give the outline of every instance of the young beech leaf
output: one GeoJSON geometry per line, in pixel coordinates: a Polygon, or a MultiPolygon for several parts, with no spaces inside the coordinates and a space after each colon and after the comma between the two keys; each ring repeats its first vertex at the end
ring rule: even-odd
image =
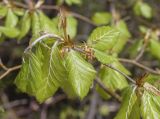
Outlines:
{"type": "Polygon", "coordinates": [[[113,16],[109,13],[107,12],[97,12],[93,15],[92,20],[93,22],[98,25],[107,24],[111,21],[112,17],[113,16]]]}
{"type": "Polygon", "coordinates": [[[76,36],[77,32],[77,26],[78,24],[76,19],[72,16],[67,16],[67,33],[70,37],[72,39],[76,36]]]}
{"type": "MultiPolygon", "coordinates": [[[[72,39],[76,36],[77,32],[77,24],[78,26],[77,18],[76,20],[73,16],[69,15],[66,17],[66,29],[67,33],[70,37],[72,39]]],[[[55,25],[58,30],[58,34],[62,36],[63,36],[63,29],[60,29],[59,24],[59,19],[60,21],[59,17],[54,17],[52,20],[53,24],[55,25]]]]}
{"type": "Polygon", "coordinates": [[[38,11],[40,23],[41,31],[44,31],[45,32],[57,34],[57,29],[55,24],[53,24],[53,23],[49,17],[45,15],[42,11],[38,11]]]}
{"type": "Polygon", "coordinates": [[[32,37],[31,42],[33,42],[36,38],[40,37],[40,31],[42,31],[40,25],[40,19],[38,14],[36,10],[35,13],[34,11],[31,15],[32,24],[31,22],[32,33],[32,37]]]}
{"type": "Polygon", "coordinates": [[[160,96],[157,96],[152,94],[145,90],[144,89],[143,97],[142,95],[141,102],[141,115],[143,119],[159,119],[160,117],[160,96]]]}
{"type": "Polygon", "coordinates": [[[127,27],[127,23],[126,25],[125,21],[121,20],[117,22],[116,25],[117,26],[113,26],[117,29],[118,29],[118,30],[120,33],[118,39],[116,43],[112,49],[111,53],[112,52],[116,53],[120,53],[129,39],[131,36],[131,35],[127,27]]]}
{"type": "Polygon", "coordinates": [[[152,8],[149,4],[145,3],[142,2],[140,9],[141,11],[142,16],[149,19],[152,18],[152,8]]]}
{"type": "MultiPolygon", "coordinates": [[[[128,86],[127,80],[126,80],[124,76],[123,76],[119,73],[118,72],[113,70],[114,69],[110,69],[106,67],[103,67],[100,69],[99,76],[103,83],[105,85],[113,91],[120,90],[121,90],[128,86]]],[[[126,72],[126,74],[130,74],[129,73],[118,61],[114,62],[111,64],[116,68],[120,70],[122,69],[122,72],[126,72]]],[[[108,99],[110,97],[103,89],[98,86],[97,85],[97,90],[104,99],[108,99]]]]}
{"type": "Polygon", "coordinates": [[[116,29],[106,26],[101,26],[103,27],[99,27],[94,30],[91,34],[88,40],[88,44],[94,48],[99,50],[103,50],[102,51],[111,49],[115,44],[118,39],[117,39],[119,35],[119,33],[116,29]]]}
{"type": "Polygon", "coordinates": [[[13,27],[0,27],[0,32],[4,34],[6,36],[10,38],[14,38],[18,36],[20,32],[19,31],[17,28],[13,27]]]}
{"type": "Polygon", "coordinates": [[[36,96],[39,101],[42,102],[53,95],[55,93],[59,86],[61,82],[65,81],[66,77],[66,69],[64,68],[63,61],[60,55],[59,48],[58,50],[57,42],[52,46],[51,51],[47,51],[49,50],[45,48],[42,52],[44,53],[42,53],[44,57],[43,66],[41,67],[43,72],[43,78],[42,82],[40,82],[39,88],[37,92],[36,91],[36,96]]]}
{"type": "Polygon", "coordinates": [[[153,14],[152,15],[152,10],[151,6],[147,3],[141,1],[137,1],[134,6],[133,9],[135,14],[139,16],[141,15],[142,16],[145,18],[149,19],[152,18],[153,14]]]}
{"type": "Polygon", "coordinates": [[[5,27],[15,27],[16,26],[18,22],[18,18],[14,13],[11,8],[9,9],[8,10],[5,23],[5,27]]]}
{"type": "Polygon", "coordinates": [[[8,8],[7,7],[0,4],[0,18],[6,16],[8,8]]]}
{"type": "Polygon", "coordinates": [[[149,45],[149,50],[152,55],[160,60],[160,52],[159,54],[160,48],[160,42],[156,41],[158,40],[151,39],[149,45]]]}
{"type": "Polygon", "coordinates": [[[19,22],[21,23],[20,30],[21,28],[20,34],[18,38],[19,39],[21,39],[28,33],[31,26],[31,17],[29,13],[29,11],[26,11],[21,21],[19,22]]]}
{"type": "Polygon", "coordinates": [[[82,0],[65,0],[65,2],[69,5],[76,4],[77,5],[81,5],[82,4],[82,0]]]}
{"type": "Polygon", "coordinates": [[[25,10],[21,8],[15,8],[17,7],[13,8],[13,12],[18,16],[23,16],[25,12],[25,10]]]}
{"type": "Polygon", "coordinates": [[[93,48],[94,52],[94,56],[98,59],[97,60],[104,64],[109,64],[115,61],[115,58],[112,56],[107,54],[107,53],[94,49],[93,48]]]}
{"type": "Polygon", "coordinates": [[[135,119],[140,119],[140,117],[139,113],[137,112],[136,114],[139,114],[134,116],[133,113],[133,109],[135,112],[136,108],[138,111],[139,107],[138,106],[140,105],[136,104],[137,102],[137,97],[135,91],[136,91],[136,87],[127,87],[125,90],[124,94],[123,95],[123,101],[122,103],[119,111],[114,119],[132,119],[130,118],[135,119]],[[134,118],[130,116],[133,115],[134,117],[134,118]]]}
{"type": "Polygon", "coordinates": [[[70,96],[68,97],[77,97],[77,96],[81,98],[82,99],[86,96],[89,91],[90,88],[94,78],[95,78],[95,73],[96,73],[92,65],[85,61],[80,54],[73,50],[72,50],[67,54],[66,61],[66,66],[68,73],[68,78],[67,80],[68,84],[64,84],[64,85],[68,85],[63,87],[64,91],[70,96]]]}
{"type": "Polygon", "coordinates": [[[36,97],[36,98],[39,102],[43,102],[44,101],[55,93],[59,86],[59,82],[65,80],[66,76],[65,69],[62,62],[57,45],[58,44],[54,44],[54,45],[51,50],[50,50],[41,44],[38,44],[38,46],[36,46],[35,53],[31,52],[23,64],[20,72],[17,77],[15,82],[18,88],[24,92],[26,92],[36,97]]]}
{"type": "Polygon", "coordinates": [[[143,45],[143,41],[145,40],[142,39],[139,39],[135,40],[135,41],[131,47],[129,49],[130,53],[129,54],[131,58],[135,58],[137,56],[143,45]]]}

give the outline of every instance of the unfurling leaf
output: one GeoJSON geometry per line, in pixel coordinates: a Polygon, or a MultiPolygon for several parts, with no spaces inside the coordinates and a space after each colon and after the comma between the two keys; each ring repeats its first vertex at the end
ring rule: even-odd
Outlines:
{"type": "Polygon", "coordinates": [[[63,87],[64,91],[70,96],[68,97],[77,97],[77,96],[81,98],[82,99],[87,95],[90,88],[93,82],[93,80],[95,77],[95,73],[96,73],[93,67],[93,66],[83,59],[81,55],[75,51],[71,50],[67,55],[66,60],[66,66],[68,73],[68,77],[67,82],[63,87]]]}
{"type": "MultiPolygon", "coordinates": [[[[72,40],[77,34],[77,27],[78,23],[77,18],[76,20],[73,16],[69,15],[67,16],[66,17],[66,29],[67,35],[69,35],[72,40]]],[[[59,27],[59,22],[60,18],[58,17],[54,17],[52,20],[53,24],[55,25],[58,30],[58,34],[62,36],[63,36],[63,29],[59,27]]]]}
{"type": "Polygon", "coordinates": [[[118,40],[119,32],[115,29],[110,27],[104,26],[100,27],[99,27],[94,30],[91,34],[88,40],[88,44],[94,48],[100,50],[104,51],[107,50],[111,49],[118,40]]]}

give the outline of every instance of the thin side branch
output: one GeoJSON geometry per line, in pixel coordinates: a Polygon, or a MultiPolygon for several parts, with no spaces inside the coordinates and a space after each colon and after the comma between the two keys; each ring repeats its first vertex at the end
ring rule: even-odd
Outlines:
{"type": "MultiPolygon", "coordinates": [[[[68,14],[70,14],[77,18],[90,24],[94,26],[99,26],[97,25],[88,18],[80,14],[74,12],[68,11],[67,10],[68,14]]],[[[54,10],[59,11],[60,9],[60,7],[59,6],[49,5],[41,5],[42,3],[39,5],[38,3],[38,7],[40,7],[42,9],[50,10],[54,10]]],[[[28,6],[22,3],[17,2],[13,2],[14,4],[20,7],[22,7],[26,9],[27,7],[28,9],[28,6]]],[[[36,7],[37,9],[37,4],[36,7]]]]}
{"type": "Polygon", "coordinates": [[[135,59],[135,61],[138,61],[143,55],[147,46],[148,46],[149,40],[151,33],[151,31],[153,30],[149,29],[146,34],[144,38],[144,43],[138,55],[135,59]]]}
{"type": "Polygon", "coordinates": [[[130,81],[135,84],[137,82],[133,81],[135,80],[133,79],[124,73],[122,72],[118,69],[112,66],[107,64],[103,64],[103,65],[112,69],[116,71],[125,77],[130,81]]]}
{"type": "Polygon", "coordinates": [[[8,69],[3,63],[0,57],[0,67],[1,67],[5,70],[7,71],[8,69]]]}
{"type": "Polygon", "coordinates": [[[104,91],[113,97],[119,102],[123,101],[122,100],[122,98],[116,93],[112,91],[107,87],[103,84],[99,78],[96,78],[95,81],[104,91]]]}
{"type": "Polygon", "coordinates": [[[21,65],[18,65],[11,68],[8,68],[6,72],[0,76],[0,81],[2,79],[10,73],[21,68],[21,65]]]}
{"type": "Polygon", "coordinates": [[[145,70],[153,74],[160,75],[160,71],[157,71],[145,66],[144,65],[139,63],[134,60],[127,59],[119,58],[119,61],[126,63],[129,63],[139,67],[140,68],[145,70]]]}
{"type": "Polygon", "coordinates": [[[75,17],[84,21],[94,26],[99,26],[97,25],[88,18],[80,14],[73,12],[68,12],[75,17]]]}

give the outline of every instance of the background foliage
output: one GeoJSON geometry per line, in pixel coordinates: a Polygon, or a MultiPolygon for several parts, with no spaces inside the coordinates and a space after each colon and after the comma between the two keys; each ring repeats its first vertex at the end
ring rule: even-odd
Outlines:
{"type": "Polygon", "coordinates": [[[58,0],[54,1],[50,0],[23,0],[25,1],[18,0],[14,1],[10,0],[4,0],[0,2],[0,60],[0,118],[5,119],[60,119],[101,119],[105,118],[112,119],[160,119],[160,85],[159,81],[160,77],[160,40],[159,42],[160,35],[159,12],[160,2],[155,0],[120,0],[122,1],[114,0],[58,0]]]}

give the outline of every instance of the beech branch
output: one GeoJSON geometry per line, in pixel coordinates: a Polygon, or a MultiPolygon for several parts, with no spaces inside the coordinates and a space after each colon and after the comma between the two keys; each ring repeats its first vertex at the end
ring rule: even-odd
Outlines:
{"type": "Polygon", "coordinates": [[[0,77],[0,81],[2,79],[10,73],[21,68],[21,65],[19,65],[9,68],[8,67],[5,73],[3,73],[0,77]]]}
{"type": "Polygon", "coordinates": [[[126,63],[129,63],[139,67],[140,68],[145,70],[153,74],[160,75],[160,71],[157,71],[150,68],[144,65],[137,62],[138,61],[128,59],[120,58],[119,57],[119,61],[126,63]]]}

